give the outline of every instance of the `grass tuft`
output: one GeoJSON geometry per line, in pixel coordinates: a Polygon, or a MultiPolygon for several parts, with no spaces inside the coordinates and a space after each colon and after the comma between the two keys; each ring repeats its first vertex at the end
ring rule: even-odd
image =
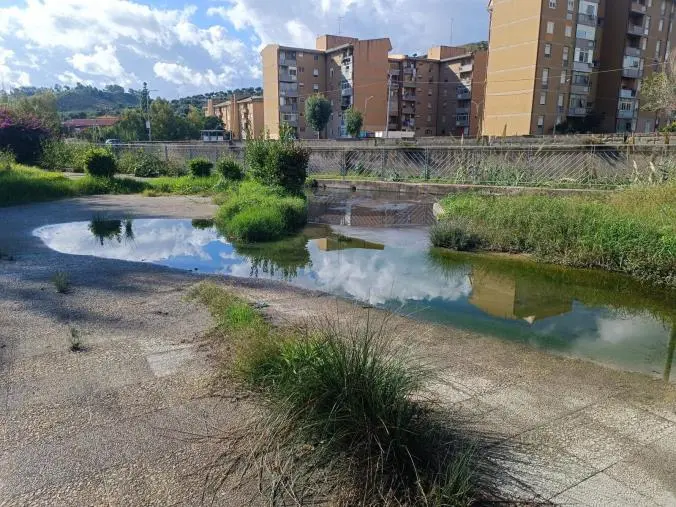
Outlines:
{"type": "Polygon", "coordinates": [[[487,440],[454,427],[451,416],[434,402],[429,386],[437,375],[403,350],[391,346],[385,325],[368,320],[349,325],[326,321],[305,332],[274,328],[245,302],[212,284],[200,284],[190,294],[210,308],[224,337],[234,349],[228,364],[229,375],[244,388],[253,392],[263,405],[253,421],[228,440],[229,445],[212,469],[211,486],[218,489],[232,475],[249,472],[265,480],[265,492],[273,505],[288,499],[298,504],[317,501],[359,505],[391,504],[402,505],[465,505],[497,495],[494,484],[500,473],[495,461],[489,461],[487,440]]]}
{"type": "Polygon", "coordinates": [[[52,280],[53,285],[54,284],[55,288],[58,293],[64,294],[69,292],[71,288],[71,284],[69,275],[65,272],[59,271],[53,275],[52,280]]]}
{"type": "Polygon", "coordinates": [[[85,350],[84,344],[81,335],[80,331],[73,327],[70,328],[69,343],[69,349],[73,352],[81,352],[85,350]]]}

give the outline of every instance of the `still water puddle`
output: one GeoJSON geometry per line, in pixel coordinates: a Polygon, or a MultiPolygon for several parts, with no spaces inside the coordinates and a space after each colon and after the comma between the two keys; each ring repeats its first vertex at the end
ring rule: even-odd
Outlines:
{"type": "MultiPolygon", "coordinates": [[[[417,219],[409,220],[413,207],[403,204],[387,209],[385,214],[373,212],[370,220],[380,222],[369,227],[310,225],[300,235],[274,243],[253,245],[232,244],[222,237],[209,221],[164,219],[109,220],[102,219],[46,226],[34,231],[50,248],[63,253],[151,263],[204,273],[283,280],[293,285],[322,291],[384,308],[424,320],[491,334],[563,355],[591,360],[629,371],[638,371],[670,380],[676,342],[676,311],[674,293],[647,288],[624,277],[610,274],[566,269],[501,258],[444,252],[429,249],[426,229],[421,227],[395,227],[403,224],[382,217],[403,214],[408,225],[416,225],[417,219]]],[[[329,205],[322,208],[325,216],[341,216],[334,223],[347,225],[345,217],[350,215],[344,207],[329,205]]]]}

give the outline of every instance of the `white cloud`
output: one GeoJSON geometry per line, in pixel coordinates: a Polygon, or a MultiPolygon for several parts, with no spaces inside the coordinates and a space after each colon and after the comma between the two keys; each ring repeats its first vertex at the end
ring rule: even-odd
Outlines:
{"type": "Polygon", "coordinates": [[[224,67],[222,72],[218,74],[210,69],[205,72],[199,72],[187,66],[176,63],[168,62],[158,62],[153,66],[153,70],[156,76],[171,83],[179,85],[192,85],[198,87],[204,86],[219,87],[227,87],[235,73],[235,69],[224,67]]]}
{"type": "Polygon", "coordinates": [[[117,57],[115,48],[112,46],[103,47],[97,46],[91,54],[76,53],[72,57],[68,58],[68,62],[78,71],[90,74],[112,78],[117,83],[125,85],[131,83],[132,79],[125,71],[117,57]]]}
{"type": "Polygon", "coordinates": [[[81,77],[70,71],[65,71],[57,76],[58,81],[63,84],[70,86],[74,86],[79,83],[85,85],[90,85],[94,82],[81,77]]]}
{"type": "Polygon", "coordinates": [[[27,72],[15,70],[9,66],[9,63],[14,61],[14,51],[0,47],[0,89],[28,86],[31,84],[30,76],[27,72]]]}

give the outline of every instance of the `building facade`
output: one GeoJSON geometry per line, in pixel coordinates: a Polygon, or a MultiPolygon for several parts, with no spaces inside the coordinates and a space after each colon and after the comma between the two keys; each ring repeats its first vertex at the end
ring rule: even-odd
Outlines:
{"type": "Polygon", "coordinates": [[[489,52],[484,121],[484,133],[490,135],[550,134],[572,127],[579,131],[602,132],[653,132],[661,121],[654,113],[640,112],[640,92],[642,79],[663,66],[672,44],[672,20],[675,0],[493,0],[489,3],[490,23],[489,52]]]}
{"type": "Polygon", "coordinates": [[[278,136],[280,124],[285,123],[292,128],[297,137],[303,139],[314,138],[318,135],[307,126],[304,116],[305,99],[316,93],[322,93],[331,103],[333,111],[325,132],[320,133],[321,137],[335,138],[346,136],[344,111],[351,107],[360,110],[364,116],[363,130],[384,130],[386,115],[388,68],[387,54],[392,49],[389,39],[358,40],[354,38],[331,35],[317,37],[315,49],[298,48],[276,45],[268,45],[262,51],[265,115],[264,113],[265,128],[273,138],[278,136]]]}
{"type": "Polygon", "coordinates": [[[596,77],[598,73],[604,29],[602,21],[605,11],[605,0],[492,0],[489,4],[490,26],[484,121],[484,134],[492,135],[552,134],[567,122],[584,124],[595,111],[598,83],[596,77]]]}
{"type": "Polygon", "coordinates": [[[655,71],[660,71],[668,56],[673,43],[673,20],[676,7],[676,2],[669,0],[612,0],[613,8],[607,10],[604,22],[605,27],[598,87],[604,92],[599,94],[598,106],[602,121],[601,128],[606,131],[650,133],[654,131],[667,121],[654,113],[640,110],[640,95],[642,80],[655,71]]]}
{"type": "Polygon", "coordinates": [[[231,133],[231,138],[235,140],[256,139],[261,138],[265,135],[264,114],[264,99],[260,96],[245,97],[247,98],[238,99],[234,97],[226,101],[218,103],[214,103],[212,99],[209,99],[204,109],[205,116],[213,116],[218,117],[221,121],[225,130],[231,133]]]}

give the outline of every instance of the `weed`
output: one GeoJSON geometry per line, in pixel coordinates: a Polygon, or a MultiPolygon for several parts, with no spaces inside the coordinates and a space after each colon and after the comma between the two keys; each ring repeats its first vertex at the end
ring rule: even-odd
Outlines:
{"type": "Polygon", "coordinates": [[[54,284],[55,288],[58,293],[64,294],[70,291],[71,286],[70,277],[66,272],[58,271],[53,275],[52,280],[53,285],[54,284]]]}
{"type": "Polygon", "coordinates": [[[195,177],[206,177],[210,176],[214,164],[207,159],[202,157],[201,157],[190,160],[188,163],[188,166],[192,175],[195,177]]]}
{"type": "Polygon", "coordinates": [[[386,504],[407,505],[466,505],[495,495],[494,481],[500,478],[500,466],[487,458],[489,452],[502,453],[490,438],[482,438],[453,427],[451,415],[434,403],[429,386],[436,374],[402,350],[391,345],[386,326],[368,319],[348,325],[329,321],[318,323],[305,333],[273,328],[246,303],[211,284],[201,284],[191,294],[208,306],[236,350],[229,364],[230,376],[257,394],[265,409],[228,440],[229,446],[212,468],[211,486],[218,489],[229,476],[242,472],[268,479],[266,492],[274,505],[289,497],[299,504],[309,501],[362,505],[386,504]]]}
{"type": "Polygon", "coordinates": [[[80,352],[85,350],[83,341],[79,330],[73,327],[70,327],[69,347],[72,352],[80,352]]]}
{"type": "Polygon", "coordinates": [[[481,241],[478,235],[472,232],[469,232],[470,228],[466,221],[455,219],[443,219],[432,226],[430,230],[430,239],[433,246],[451,249],[461,251],[469,251],[477,249],[480,245],[481,241]]]}

